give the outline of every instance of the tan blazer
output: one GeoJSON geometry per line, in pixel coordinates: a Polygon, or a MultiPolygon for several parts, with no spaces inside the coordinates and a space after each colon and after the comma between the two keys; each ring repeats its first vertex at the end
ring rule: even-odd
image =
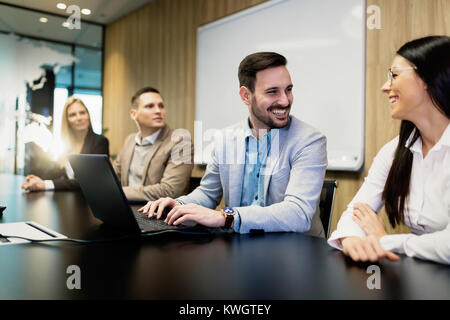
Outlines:
{"type": "Polygon", "coordinates": [[[128,177],[130,165],[136,144],[135,139],[136,133],[131,134],[127,137],[123,146],[119,154],[113,163],[114,169],[123,187],[126,196],[128,200],[137,201],[152,201],[164,197],[170,197],[175,198],[181,196],[185,191],[188,185],[193,167],[193,147],[190,137],[186,135],[180,136],[176,139],[172,139],[173,130],[166,125],[162,129],[158,137],[146,156],[144,170],[142,177],[141,185],[132,187],[128,186],[128,177]],[[177,161],[181,158],[172,159],[172,152],[180,156],[183,161],[177,161]],[[190,154],[187,154],[186,150],[190,150],[190,154]]]}

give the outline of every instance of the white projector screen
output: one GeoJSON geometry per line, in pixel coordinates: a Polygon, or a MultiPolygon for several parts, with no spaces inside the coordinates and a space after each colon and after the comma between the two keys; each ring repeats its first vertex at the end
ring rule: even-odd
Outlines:
{"type": "Polygon", "coordinates": [[[260,51],[275,51],[285,56],[288,61],[287,67],[290,73],[294,86],[294,101],[291,114],[319,129],[327,138],[328,170],[359,171],[364,162],[365,59],[365,0],[272,0],[198,28],[195,143],[195,163],[205,163],[209,162],[210,145],[213,129],[220,129],[240,121],[248,116],[248,109],[239,96],[238,67],[243,58],[249,54],[260,51]]]}

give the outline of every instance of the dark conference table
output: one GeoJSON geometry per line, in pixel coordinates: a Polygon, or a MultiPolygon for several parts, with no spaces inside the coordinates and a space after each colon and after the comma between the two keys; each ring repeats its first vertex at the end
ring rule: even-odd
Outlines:
{"type": "MultiPolygon", "coordinates": [[[[193,236],[171,234],[149,237],[144,239],[92,244],[84,244],[60,242],[0,246],[0,299],[125,299],[242,300],[353,299],[450,299],[450,267],[403,256],[399,262],[386,262],[381,265],[381,289],[368,290],[367,281],[373,274],[366,271],[370,265],[354,263],[327,245],[326,240],[293,233],[274,233],[273,234],[247,235],[193,236]],[[69,276],[66,269],[72,265],[79,266],[81,273],[81,289],[69,290],[66,283],[69,276]]],[[[94,218],[81,192],[52,192],[24,193],[20,188],[24,177],[5,174],[0,174],[0,205],[7,206],[0,223],[6,223],[32,220],[72,238],[81,239],[97,239],[111,236],[110,231],[98,220],[94,218]]]]}

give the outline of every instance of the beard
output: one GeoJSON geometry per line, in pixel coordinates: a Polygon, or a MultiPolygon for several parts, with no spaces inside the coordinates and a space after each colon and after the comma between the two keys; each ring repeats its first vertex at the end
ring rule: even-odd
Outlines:
{"type": "Polygon", "coordinates": [[[282,128],[288,125],[289,121],[289,114],[291,106],[291,104],[290,104],[286,106],[278,105],[273,105],[271,106],[267,109],[263,110],[263,108],[259,107],[256,101],[256,97],[252,97],[250,111],[254,117],[255,118],[261,123],[262,123],[266,126],[271,129],[280,128],[282,128]],[[282,122],[283,123],[278,123],[273,120],[268,113],[270,109],[277,109],[275,108],[284,109],[288,109],[286,117],[286,121],[282,122]]]}

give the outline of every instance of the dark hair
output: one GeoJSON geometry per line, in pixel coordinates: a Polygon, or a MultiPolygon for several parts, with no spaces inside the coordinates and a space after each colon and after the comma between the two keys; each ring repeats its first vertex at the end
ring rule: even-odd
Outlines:
{"type": "MultiPolygon", "coordinates": [[[[416,67],[416,72],[427,86],[427,91],[435,107],[450,119],[450,37],[446,36],[429,36],[424,38],[416,39],[405,44],[396,52],[416,67]]],[[[400,127],[399,141],[391,168],[382,194],[382,198],[385,202],[385,206],[389,221],[392,227],[404,221],[405,201],[409,194],[410,186],[411,169],[413,162],[413,154],[409,149],[420,136],[420,131],[416,130],[408,146],[406,146],[408,139],[416,127],[412,122],[403,120],[400,127]]]]}
{"type": "Polygon", "coordinates": [[[156,89],[152,87],[145,87],[140,89],[132,96],[131,103],[132,107],[136,107],[137,106],[136,103],[138,99],[142,94],[146,93],[151,92],[159,94],[161,93],[156,89]]]}
{"type": "Polygon", "coordinates": [[[243,59],[239,66],[238,75],[240,86],[244,86],[248,88],[251,92],[254,92],[256,76],[257,72],[273,67],[284,66],[288,63],[285,57],[277,53],[271,52],[259,52],[249,55],[243,59]]]}

